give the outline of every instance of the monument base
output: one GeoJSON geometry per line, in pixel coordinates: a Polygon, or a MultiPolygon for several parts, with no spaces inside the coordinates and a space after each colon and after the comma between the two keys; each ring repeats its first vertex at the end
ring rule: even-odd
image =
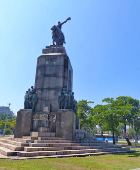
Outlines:
{"type": "Polygon", "coordinates": [[[59,109],[56,115],[56,137],[61,137],[67,140],[73,140],[74,138],[75,120],[74,122],[75,116],[75,112],[74,114],[73,110],[63,109],[59,109]]]}
{"type": "Polygon", "coordinates": [[[19,110],[17,114],[16,125],[14,134],[14,138],[22,138],[22,136],[29,136],[32,129],[32,110],[30,109],[23,109],[19,110]]]}

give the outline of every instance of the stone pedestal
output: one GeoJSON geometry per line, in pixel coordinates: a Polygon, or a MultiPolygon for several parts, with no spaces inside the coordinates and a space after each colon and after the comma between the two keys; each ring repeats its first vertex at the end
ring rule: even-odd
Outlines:
{"type": "Polygon", "coordinates": [[[73,140],[74,138],[75,123],[74,118],[75,120],[75,113],[71,110],[64,109],[60,109],[60,111],[59,109],[56,115],[56,135],[57,137],[61,137],[67,140],[73,140]]]}
{"type": "Polygon", "coordinates": [[[28,109],[20,109],[22,110],[18,111],[17,115],[16,124],[14,136],[16,138],[21,138],[22,136],[26,136],[30,135],[30,133],[32,129],[32,110],[28,109]]]}
{"type": "MultiPolygon", "coordinates": [[[[49,128],[50,132],[56,132],[57,130],[57,135],[63,136],[64,138],[69,139],[73,139],[73,128],[75,125],[73,125],[74,121],[74,115],[73,111],[68,110],[63,112],[64,111],[58,111],[59,107],[58,98],[58,96],[61,92],[63,88],[64,87],[68,88],[66,89],[72,91],[73,85],[73,70],[70,61],[69,57],[68,57],[64,47],[62,46],[48,46],[42,50],[42,54],[38,57],[36,70],[35,85],[35,89],[37,97],[37,100],[33,114],[31,110],[20,110],[17,115],[17,121],[15,133],[15,137],[21,137],[24,135],[29,135],[31,130],[35,132],[38,132],[39,127],[45,127],[49,128]],[[58,114],[56,118],[56,116],[57,112],[58,114]],[[57,123],[57,128],[56,125],[56,121],[57,123]]],[[[77,127],[78,129],[78,124],[76,124],[76,129],[77,127]]]]}
{"type": "Polygon", "coordinates": [[[38,57],[36,73],[35,86],[37,97],[37,102],[35,108],[35,112],[39,112],[43,113],[48,112],[57,112],[59,108],[58,100],[58,96],[61,92],[62,88],[67,85],[67,89],[72,91],[73,77],[73,72],[71,64],[69,58],[66,53],[65,48],[61,46],[55,47],[57,46],[49,46],[42,50],[42,54],[38,57]]]}

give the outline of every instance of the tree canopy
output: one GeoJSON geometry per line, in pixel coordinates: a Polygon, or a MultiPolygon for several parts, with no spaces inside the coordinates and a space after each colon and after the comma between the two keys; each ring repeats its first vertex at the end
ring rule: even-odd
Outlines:
{"type": "Polygon", "coordinates": [[[78,102],[78,110],[77,112],[81,122],[81,126],[83,127],[87,125],[87,126],[92,127],[96,125],[99,125],[101,129],[101,131],[108,131],[112,132],[113,138],[113,142],[115,145],[115,134],[118,134],[120,130],[118,127],[123,124],[125,128],[125,134],[126,132],[126,126],[127,124],[132,125],[134,118],[135,120],[135,125],[138,132],[139,126],[140,128],[140,123],[137,119],[139,114],[139,100],[135,99],[134,99],[131,97],[124,96],[120,96],[115,99],[113,98],[105,98],[101,101],[105,104],[101,105],[97,105],[93,108],[89,106],[89,103],[94,103],[86,100],[82,100],[78,102]]]}

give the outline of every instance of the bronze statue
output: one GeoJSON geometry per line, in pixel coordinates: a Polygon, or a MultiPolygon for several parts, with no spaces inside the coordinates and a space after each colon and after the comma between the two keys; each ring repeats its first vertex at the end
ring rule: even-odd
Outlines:
{"type": "Polygon", "coordinates": [[[37,97],[35,87],[34,89],[32,85],[32,92],[31,90],[32,96],[31,101],[31,105],[33,112],[35,109],[35,105],[37,101],[37,97]]]}
{"type": "Polygon", "coordinates": [[[61,31],[62,25],[68,21],[69,20],[71,20],[70,16],[69,18],[68,18],[63,22],[61,23],[59,20],[58,25],[55,25],[51,28],[52,32],[52,33],[53,44],[54,46],[56,41],[56,45],[63,45],[64,42],[65,44],[65,38],[63,32],[61,31]]]}
{"type": "Polygon", "coordinates": [[[24,99],[24,108],[27,109],[28,107],[28,91],[26,91],[24,99]]]}
{"type": "Polygon", "coordinates": [[[70,89],[68,92],[67,87],[63,87],[62,92],[61,90],[61,94],[58,95],[59,109],[70,109],[74,110],[75,114],[77,111],[77,102],[74,98],[74,92],[70,92],[72,91],[70,89]]]}
{"type": "Polygon", "coordinates": [[[35,88],[32,86],[31,85],[31,90],[29,87],[28,91],[26,91],[24,99],[25,99],[24,102],[24,109],[32,109],[34,112],[36,101],[37,103],[37,97],[35,88]]]}

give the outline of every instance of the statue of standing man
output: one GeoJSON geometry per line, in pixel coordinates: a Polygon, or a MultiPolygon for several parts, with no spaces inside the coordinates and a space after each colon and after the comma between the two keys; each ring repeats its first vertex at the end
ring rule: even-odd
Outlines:
{"type": "Polygon", "coordinates": [[[31,90],[29,87],[28,91],[26,91],[24,99],[25,99],[24,102],[24,109],[32,109],[33,112],[35,109],[35,105],[37,101],[37,97],[35,88],[32,86],[31,85],[31,90]]]}

